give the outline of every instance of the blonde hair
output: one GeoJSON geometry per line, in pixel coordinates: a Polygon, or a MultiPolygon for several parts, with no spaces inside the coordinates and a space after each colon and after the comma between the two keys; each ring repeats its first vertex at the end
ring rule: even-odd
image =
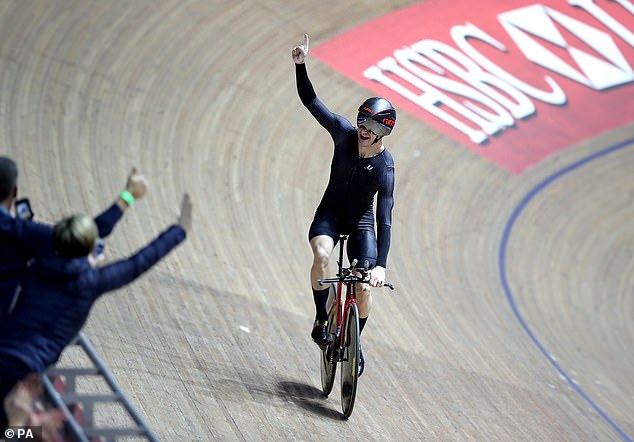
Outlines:
{"type": "Polygon", "coordinates": [[[77,214],[65,218],[58,222],[54,227],[54,241],[56,251],[61,255],[67,257],[78,257],[87,256],[94,249],[98,236],[98,229],[93,219],[87,215],[77,214]]]}

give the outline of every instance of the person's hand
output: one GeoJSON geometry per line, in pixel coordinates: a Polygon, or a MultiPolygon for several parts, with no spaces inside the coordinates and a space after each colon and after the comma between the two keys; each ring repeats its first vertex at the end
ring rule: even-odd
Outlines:
{"type": "Polygon", "coordinates": [[[193,207],[190,195],[186,192],[183,196],[181,203],[181,210],[180,215],[178,220],[178,224],[188,233],[191,231],[192,225],[192,207],[193,207]]]}
{"type": "Polygon", "coordinates": [[[376,266],[371,270],[370,275],[369,284],[374,287],[382,287],[385,282],[385,277],[386,269],[380,266],[376,266]]]}
{"type": "Polygon", "coordinates": [[[30,425],[32,414],[34,400],[42,393],[42,388],[41,381],[37,373],[32,373],[16,384],[9,394],[7,394],[4,400],[4,407],[8,420],[10,426],[21,426],[30,425]]]}
{"type": "Polygon", "coordinates": [[[127,179],[126,186],[126,190],[130,192],[135,199],[143,198],[147,190],[148,184],[147,180],[144,175],[138,173],[136,168],[132,168],[132,169],[127,179]]]}
{"type": "Polygon", "coordinates": [[[23,426],[28,425],[32,406],[32,398],[27,386],[20,380],[5,398],[3,403],[9,426],[23,426]]]}
{"type": "Polygon", "coordinates": [[[309,46],[309,39],[308,34],[304,34],[304,44],[296,46],[292,51],[292,55],[293,61],[297,64],[303,64],[308,54],[309,46]]]}
{"type": "Polygon", "coordinates": [[[42,442],[64,442],[60,432],[62,429],[65,421],[65,417],[62,411],[58,409],[53,409],[48,411],[34,410],[32,411],[28,425],[40,427],[42,428],[42,442]]]}

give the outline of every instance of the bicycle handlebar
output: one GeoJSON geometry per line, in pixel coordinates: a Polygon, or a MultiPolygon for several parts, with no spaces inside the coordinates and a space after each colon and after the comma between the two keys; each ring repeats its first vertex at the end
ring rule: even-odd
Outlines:
{"type": "MultiPolygon", "coordinates": [[[[349,283],[355,282],[364,283],[369,283],[369,276],[370,272],[369,263],[366,259],[362,268],[357,268],[358,259],[354,259],[348,268],[344,268],[341,266],[341,262],[338,262],[340,270],[336,278],[329,278],[316,280],[321,287],[325,283],[338,283],[336,282],[349,283]]],[[[395,287],[393,283],[386,282],[380,287],[387,287],[394,291],[395,287]]],[[[342,247],[343,242],[339,245],[342,247]]]]}
{"type": "MultiPolygon", "coordinates": [[[[335,283],[339,282],[346,283],[356,282],[365,283],[369,283],[369,281],[365,278],[360,277],[356,276],[348,276],[341,278],[329,278],[321,279],[317,280],[320,286],[326,283],[335,283]]],[[[395,288],[394,284],[387,282],[385,282],[382,287],[387,287],[394,291],[395,288]]]]}

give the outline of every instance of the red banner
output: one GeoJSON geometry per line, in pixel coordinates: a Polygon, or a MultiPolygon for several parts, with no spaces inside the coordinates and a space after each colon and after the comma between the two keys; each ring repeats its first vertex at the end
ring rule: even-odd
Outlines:
{"type": "Polygon", "coordinates": [[[517,174],[551,154],[582,140],[634,121],[634,4],[628,0],[544,0],[538,3],[527,0],[507,0],[503,2],[490,0],[429,0],[398,11],[360,26],[319,45],[312,53],[315,57],[379,95],[497,164],[517,174]]]}

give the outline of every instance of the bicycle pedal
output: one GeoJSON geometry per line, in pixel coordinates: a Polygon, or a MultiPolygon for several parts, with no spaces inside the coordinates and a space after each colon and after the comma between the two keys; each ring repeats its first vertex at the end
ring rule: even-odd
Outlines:
{"type": "Polygon", "coordinates": [[[329,334],[327,343],[323,344],[318,344],[319,347],[324,351],[329,348],[333,347],[333,343],[335,342],[334,336],[330,335],[329,334]]]}

